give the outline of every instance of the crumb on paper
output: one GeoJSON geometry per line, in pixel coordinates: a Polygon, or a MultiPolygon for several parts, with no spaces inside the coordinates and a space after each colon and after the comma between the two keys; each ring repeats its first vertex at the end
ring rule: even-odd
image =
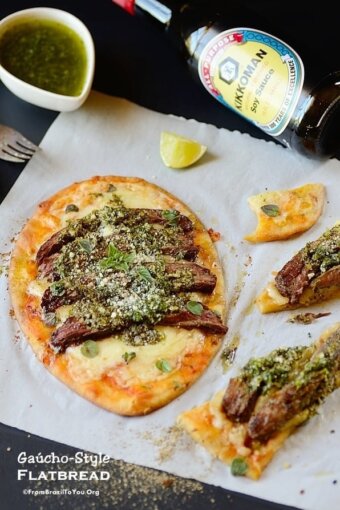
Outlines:
{"type": "Polygon", "coordinates": [[[252,264],[252,259],[251,255],[247,255],[246,258],[245,263],[244,261],[244,266],[247,267],[252,264]]]}
{"type": "Polygon", "coordinates": [[[231,254],[235,256],[236,257],[238,256],[237,251],[235,246],[230,243],[225,243],[226,249],[227,247],[229,251],[230,249],[231,254]]]}
{"type": "Polygon", "coordinates": [[[235,359],[237,350],[240,342],[240,337],[239,333],[235,333],[232,338],[227,344],[224,348],[222,352],[220,357],[222,362],[222,366],[223,372],[224,373],[230,368],[233,363],[235,359]]]}
{"type": "Polygon", "coordinates": [[[243,289],[245,285],[245,279],[247,275],[247,271],[243,270],[239,272],[237,279],[237,281],[234,287],[232,296],[230,302],[230,309],[234,308],[236,305],[243,289]]]}
{"type": "Polygon", "coordinates": [[[208,231],[210,237],[213,242],[216,242],[220,240],[221,238],[222,237],[220,232],[216,231],[212,228],[209,228],[208,231]]]}
{"type": "MultiPolygon", "coordinates": [[[[105,471],[110,472],[110,477],[105,483],[98,485],[94,482],[89,486],[89,480],[78,480],[77,485],[77,490],[86,492],[89,488],[100,490],[100,508],[107,509],[130,507],[132,501],[138,501],[136,508],[148,508],[148,510],[159,510],[164,507],[170,508],[174,502],[174,498],[191,507],[190,500],[198,494],[203,496],[204,488],[202,483],[194,480],[177,477],[171,474],[153,469],[124,462],[120,460],[115,461],[111,459],[105,466],[105,471]]],[[[50,494],[43,494],[45,489],[59,489],[58,503],[61,508],[70,501],[67,495],[68,482],[59,481],[55,482],[42,480],[34,480],[34,489],[42,492],[34,500],[40,504],[40,508],[49,508],[50,494]],[[65,488],[65,493],[61,492],[65,488]]],[[[71,470],[75,472],[83,471],[85,466],[81,463],[77,464],[71,459],[66,463],[54,465],[56,471],[63,470],[71,470]]],[[[95,510],[99,507],[95,502],[91,503],[86,495],[83,500],[78,501],[75,508],[87,508],[95,510]]],[[[33,469],[39,471],[43,468],[43,465],[31,464],[33,469]]]]}
{"type": "Polygon", "coordinates": [[[7,278],[8,274],[9,266],[9,262],[11,251],[7,252],[0,253],[0,276],[5,275],[7,278]]]}
{"type": "Polygon", "coordinates": [[[291,323],[302,324],[308,325],[316,321],[317,319],[331,315],[331,312],[323,312],[317,313],[308,312],[304,313],[298,314],[292,316],[288,318],[287,322],[291,323]]]}
{"type": "Polygon", "coordinates": [[[162,430],[161,434],[156,435],[153,431],[148,431],[141,433],[141,437],[145,440],[150,441],[154,446],[158,448],[157,460],[161,463],[165,462],[171,458],[175,452],[181,439],[186,438],[186,436],[181,428],[176,425],[170,427],[162,430]]]}

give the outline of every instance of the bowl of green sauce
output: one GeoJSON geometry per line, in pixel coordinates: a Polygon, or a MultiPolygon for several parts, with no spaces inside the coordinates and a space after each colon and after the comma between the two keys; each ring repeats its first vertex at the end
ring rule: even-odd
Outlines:
{"type": "Polygon", "coordinates": [[[72,111],[81,106],[86,99],[90,92],[94,75],[95,55],[93,40],[89,31],[81,21],[70,13],[58,9],[41,7],[28,9],[13,13],[0,21],[0,77],[5,86],[20,98],[38,106],[57,111],[72,111]]]}

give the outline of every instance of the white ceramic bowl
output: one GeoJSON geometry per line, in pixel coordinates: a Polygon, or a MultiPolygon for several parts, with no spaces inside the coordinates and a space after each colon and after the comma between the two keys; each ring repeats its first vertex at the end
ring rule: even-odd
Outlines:
{"type": "Polygon", "coordinates": [[[5,86],[20,98],[35,105],[48,109],[59,111],[71,111],[80,107],[89,95],[91,88],[94,74],[95,60],[95,55],[93,39],[88,29],[78,18],[67,12],[62,10],[51,8],[40,7],[38,8],[32,8],[16,12],[4,18],[0,22],[0,38],[5,31],[14,26],[18,22],[35,19],[36,20],[53,20],[65,25],[75,31],[80,37],[84,43],[87,57],[87,70],[82,92],[77,96],[70,96],[53,93],[32,85],[16,77],[0,65],[0,77],[5,86]]]}

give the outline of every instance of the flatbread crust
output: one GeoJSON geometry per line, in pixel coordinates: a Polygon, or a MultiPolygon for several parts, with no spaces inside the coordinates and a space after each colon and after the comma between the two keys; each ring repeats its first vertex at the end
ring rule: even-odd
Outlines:
{"type": "Polygon", "coordinates": [[[229,466],[235,458],[246,459],[248,467],[246,476],[254,480],[259,479],[263,471],[275,454],[281,447],[288,436],[301,424],[308,418],[308,412],[303,412],[296,416],[285,429],[281,431],[263,445],[259,445],[258,449],[252,449],[244,444],[246,431],[246,424],[235,424],[228,420],[221,409],[222,400],[224,391],[220,391],[214,396],[212,400],[183,413],[177,418],[177,424],[187,432],[197,442],[207,449],[212,455],[229,466]]]}
{"type": "Polygon", "coordinates": [[[286,239],[303,232],[312,227],[316,222],[322,213],[325,196],[325,189],[322,184],[314,183],[310,183],[294,189],[270,191],[249,197],[248,202],[251,209],[257,216],[258,224],[254,232],[245,236],[246,240],[253,243],[266,242],[286,239]],[[262,209],[269,206],[269,210],[267,214],[262,209]],[[274,216],[270,208],[271,206],[275,206],[274,216]]]}
{"type": "MultiPolygon", "coordinates": [[[[263,314],[295,309],[308,306],[330,300],[340,298],[339,276],[337,278],[333,278],[332,284],[324,282],[325,277],[334,271],[339,275],[339,265],[334,267],[314,278],[306,288],[304,289],[296,303],[291,303],[288,297],[282,295],[278,289],[274,280],[270,281],[257,297],[256,300],[256,304],[261,312],[263,314]]],[[[338,220],[333,228],[340,226],[338,220]]]]}
{"type": "Polygon", "coordinates": [[[338,285],[335,285],[323,288],[318,288],[318,283],[317,281],[304,291],[301,296],[298,303],[294,304],[289,304],[289,299],[281,295],[273,282],[269,282],[264,290],[260,293],[256,299],[256,303],[261,313],[265,314],[287,310],[292,310],[331,300],[340,298],[340,289],[338,285]]]}
{"type": "MultiPolygon", "coordinates": [[[[310,418],[310,413],[306,410],[300,412],[287,422],[284,427],[264,443],[247,443],[246,439],[247,429],[247,423],[234,423],[228,419],[222,409],[222,402],[224,390],[217,393],[212,399],[179,415],[176,423],[187,432],[197,442],[207,449],[212,455],[229,466],[235,458],[245,459],[248,468],[245,475],[254,480],[259,479],[264,470],[276,453],[283,445],[286,439],[301,425],[310,418]]],[[[335,325],[327,329],[315,343],[316,347],[321,346],[331,334],[339,329],[340,323],[336,323],[335,325]]],[[[340,378],[339,376],[338,386],[340,385],[340,378]]]]}
{"type": "Polygon", "coordinates": [[[107,410],[124,415],[139,415],[148,413],[168,403],[186,390],[204,371],[220,346],[221,336],[196,329],[189,330],[173,327],[160,327],[166,336],[165,340],[159,343],[161,349],[158,353],[156,345],[139,347],[141,363],[134,362],[127,364],[121,358],[121,346],[114,336],[98,341],[104,347],[96,358],[88,359],[80,354],[80,346],[70,347],[62,354],[55,354],[47,345],[54,329],[45,325],[40,318],[40,306],[41,296],[36,288],[37,267],[35,259],[39,247],[56,232],[66,226],[67,220],[80,218],[105,205],[105,193],[110,183],[116,187],[116,193],[123,201],[126,207],[166,209],[176,209],[191,219],[194,225],[194,242],[200,249],[197,262],[210,270],[218,277],[214,293],[207,295],[194,293],[206,306],[225,317],[226,309],[222,271],[214,245],[202,224],[189,208],[172,195],[159,187],[142,179],[110,176],[97,176],[90,179],[73,184],[41,203],[18,237],[11,259],[9,275],[10,293],[15,314],[22,330],[36,355],[49,371],[77,393],[107,410]],[[168,351],[175,369],[168,373],[162,373],[154,366],[156,358],[165,356],[168,351]],[[77,205],[79,212],[65,213],[65,207],[71,203],[77,205]]]}

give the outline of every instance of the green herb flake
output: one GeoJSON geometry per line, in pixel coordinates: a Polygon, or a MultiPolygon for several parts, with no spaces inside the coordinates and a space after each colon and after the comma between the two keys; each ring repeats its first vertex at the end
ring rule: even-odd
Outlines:
{"type": "Polygon", "coordinates": [[[79,239],[78,242],[80,246],[86,253],[90,254],[92,251],[94,247],[94,243],[87,239],[79,239]]]}
{"type": "Polygon", "coordinates": [[[280,210],[278,206],[274,204],[266,204],[261,207],[261,209],[263,212],[265,214],[270,217],[275,217],[281,215],[280,210]]]}
{"type": "Polygon", "coordinates": [[[172,371],[172,368],[170,364],[167,360],[163,359],[159,360],[157,360],[155,364],[156,366],[160,371],[164,373],[168,373],[172,371]]]}
{"type": "Polygon", "coordinates": [[[237,348],[237,346],[233,347],[228,346],[222,351],[221,356],[223,371],[225,372],[233,363],[236,356],[237,348]]]}
{"type": "Polygon", "coordinates": [[[43,319],[46,325],[51,326],[51,327],[56,325],[57,321],[56,316],[56,314],[52,312],[48,312],[44,314],[43,319]]]}
{"type": "Polygon", "coordinates": [[[116,191],[117,188],[111,183],[108,186],[107,191],[108,193],[112,193],[112,192],[116,191]]]}
{"type": "Polygon", "coordinates": [[[100,265],[103,269],[113,268],[117,270],[128,271],[129,265],[133,262],[135,255],[134,253],[128,253],[120,251],[119,249],[112,244],[109,244],[108,251],[108,257],[101,260],[100,265]]]}
{"type": "Polygon", "coordinates": [[[171,224],[177,224],[178,220],[179,214],[176,210],[163,210],[162,215],[165,220],[171,224]]]}
{"type": "Polygon", "coordinates": [[[137,273],[140,278],[150,283],[152,283],[154,279],[151,274],[149,270],[146,267],[142,266],[139,269],[138,267],[137,273]]]}
{"type": "Polygon", "coordinates": [[[99,348],[97,342],[92,340],[88,340],[83,343],[81,347],[81,351],[82,355],[88,358],[93,358],[97,356],[99,352],[99,348]]]}
{"type": "Polygon", "coordinates": [[[50,285],[49,289],[53,297],[54,296],[61,296],[64,294],[65,290],[65,288],[63,282],[55,282],[50,285]]]}
{"type": "Polygon", "coordinates": [[[123,359],[126,363],[127,364],[131,361],[136,358],[136,352],[130,351],[132,352],[125,352],[122,356],[123,359]]]}
{"type": "Polygon", "coordinates": [[[65,209],[65,213],[76,212],[80,211],[79,210],[78,206],[74,204],[68,204],[65,209]]]}
{"type": "Polygon", "coordinates": [[[201,316],[200,315],[202,314],[203,310],[204,309],[202,304],[200,302],[194,301],[189,301],[186,303],[186,307],[188,311],[195,315],[201,316]]]}
{"type": "Polygon", "coordinates": [[[234,458],[231,464],[231,472],[233,476],[244,476],[246,473],[248,468],[248,464],[244,458],[238,457],[240,458],[234,458]]]}

